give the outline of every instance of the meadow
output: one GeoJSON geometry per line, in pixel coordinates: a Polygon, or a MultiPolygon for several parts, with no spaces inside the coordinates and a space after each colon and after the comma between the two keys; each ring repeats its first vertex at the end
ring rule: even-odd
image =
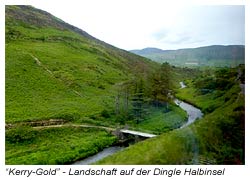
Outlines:
{"type": "Polygon", "coordinates": [[[118,140],[112,134],[100,129],[92,128],[71,127],[51,128],[47,128],[35,129],[31,127],[24,126],[20,126],[13,129],[11,129],[6,132],[6,164],[18,165],[22,164],[31,165],[45,165],[68,164],[72,163],[75,161],[89,156],[95,154],[104,148],[113,144],[118,140]]]}

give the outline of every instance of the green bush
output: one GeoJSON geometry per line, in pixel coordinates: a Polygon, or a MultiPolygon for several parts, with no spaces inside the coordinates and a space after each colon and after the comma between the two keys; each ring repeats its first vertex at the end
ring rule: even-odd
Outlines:
{"type": "Polygon", "coordinates": [[[38,133],[31,128],[32,127],[24,126],[19,126],[15,128],[12,128],[6,131],[6,141],[10,143],[32,143],[34,141],[37,134],[38,133]]]}
{"type": "Polygon", "coordinates": [[[64,112],[66,113],[62,113],[55,116],[53,117],[56,118],[61,119],[69,121],[75,121],[79,119],[80,119],[80,114],[76,112],[64,112]]]}
{"type": "Polygon", "coordinates": [[[105,109],[101,112],[101,116],[105,118],[110,118],[110,113],[105,109]]]}

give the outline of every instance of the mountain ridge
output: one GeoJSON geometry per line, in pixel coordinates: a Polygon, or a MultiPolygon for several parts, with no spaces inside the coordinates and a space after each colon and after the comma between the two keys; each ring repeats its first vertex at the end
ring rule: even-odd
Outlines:
{"type": "MultiPolygon", "coordinates": [[[[86,40],[94,46],[103,46],[100,48],[109,48],[107,49],[111,54],[115,51],[117,52],[112,55],[124,56],[122,55],[126,54],[126,59],[133,60],[138,59],[144,61],[149,61],[139,56],[134,56],[134,53],[132,53],[116,47],[97,38],[91,35],[85,31],[64,21],[45,11],[40,9],[38,9],[32,6],[20,5],[16,5],[18,6],[7,6],[5,14],[6,14],[6,25],[18,25],[18,21],[21,21],[20,25],[26,26],[29,28],[33,29],[39,27],[44,28],[50,27],[55,28],[59,30],[65,31],[65,30],[74,32],[85,38],[85,40],[86,40]],[[15,19],[14,23],[13,21],[12,23],[11,19],[15,19]]],[[[7,36],[9,32],[7,30],[7,36]]]]}
{"type": "Polygon", "coordinates": [[[132,50],[130,51],[134,53],[148,58],[153,60],[157,62],[167,62],[173,65],[180,65],[184,66],[186,62],[196,62],[200,65],[209,65],[209,61],[213,61],[214,65],[214,66],[221,65],[218,63],[223,62],[222,65],[227,65],[224,63],[227,63],[231,65],[235,64],[236,65],[243,63],[244,63],[245,55],[245,46],[243,45],[212,45],[210,46],[206,46],[194,48],[186,48],[174,50],[165,50],[159,49],[155,50],[155,48],[145,48],[141,50],[132,50]]]}
{"type": "Polygon", "coordinates": [[[36,7],[23,5],[19,5],[17,6],[11,6],[13,7],[8,6],[6,9],[6,13],[7,17],[6,18],[8,23],[8,18],[13,18],[17,20],[25,22],[25,23],[35,25],[39,27],[47,27],[45,26],[55,27],[61,30],[70,29],[79,34],[92,39],[98,40],[86,32],[81,29],[69,24],[47,12],[43,10],[35,8],[36,7]],[[39,13],[40,15],[37,14],[39,13]]]}

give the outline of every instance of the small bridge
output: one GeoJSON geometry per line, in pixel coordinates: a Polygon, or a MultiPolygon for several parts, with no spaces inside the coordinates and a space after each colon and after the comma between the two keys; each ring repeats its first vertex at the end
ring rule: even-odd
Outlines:
{"type": "Polygon", "coordinates": [[[136,135],[134,136],[139,136],[147,138],[151,138],[157,136],[153,134],[146,133],[135,131],[123,129],[121,129],[120,132],[125,134],[136,135]]]}
{"type": "Polygon", "coordinates": [[[131,142],[132,144],[149,138],[157,137],[155,136],[157,135],[142,132],[129,130],[125,129],[118,129],[114,131],[113,130],[113,134],[117,136],[119,140],[119,143],[123,145],[128,146],[131,142]]]}

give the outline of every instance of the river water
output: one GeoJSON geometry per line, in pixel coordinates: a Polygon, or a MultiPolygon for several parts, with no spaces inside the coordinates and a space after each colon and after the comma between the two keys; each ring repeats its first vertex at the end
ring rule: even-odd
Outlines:
{"type": "Polygon", "coordinates": [[[186,88],[186,85],[182,82],[180,82],[181,89],[184,88],[186,88]]]}
{"type": "MultiPolygon", "coordinates": [[[[187,123],[186,123],[182,126],[180,128],[186,127],[187,126],[194,122],[195,120],[200,119],[203,115],[203,114],[200,109],[197,108],[185,102],[181,101],[177,99],[175,99],[174,102],[184,110],[186,111],[188,115],[188,119],[187,123]]],[[[186,85],[182,82],[180,82],[181,88],[182,90],[182,88],[186,88],[186,85]]]]}
{"type": "MultiPolygon", "coordinates": [[[[112,147],[110,147],[106,148],[100,152],[95,155],[94,155],[82,160],[80,160],[72,164],[73,165],[88,165],[96,162],[108,156],[113,154],[126,148],[127,147],[114,146],[112,147]]],[[[187,112],[188,116],[188,121],[182,126],[179,128],[184,128],[203,116],[203,114],[200,109],[197,108],[185,102],[175,99],[174,101],[176,104],[177,105],[187,112]]],[[[180,82],[181,88],[185,88],[187,86],[182,82],[180,82]]]]}
{"type": "Polygon", "coordinates": [[[194,122],[195,120],[200,118],[204,115],[203,114],[200,109],[197,108],[189,104],[184,102],[177,99],[175,99],[174,102],[184,110],[186,111],[188,115],[188,119],[187,123],[186,123],[182,126],[180,128],[186,127],[187,126],[194,122]]]}
{"type": "Polygon", "coordinates": [[[102,159],[119,151],[120,151],[126,147],[116,146],[112,146],[114,147],[109,147],[104,149],[100,152],[94,155],[82,160],[77,161],[71,165],[88,165],[96,162],[102,159]]]}

